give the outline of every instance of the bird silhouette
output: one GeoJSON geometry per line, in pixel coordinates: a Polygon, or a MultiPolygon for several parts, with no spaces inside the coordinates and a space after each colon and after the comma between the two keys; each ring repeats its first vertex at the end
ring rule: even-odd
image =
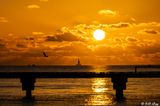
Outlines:
{"type": "Polygon", "coordinates": [[[46,57],[48,57],[48,55],[44,52],[43,51],[43,56],[46,57]]]}

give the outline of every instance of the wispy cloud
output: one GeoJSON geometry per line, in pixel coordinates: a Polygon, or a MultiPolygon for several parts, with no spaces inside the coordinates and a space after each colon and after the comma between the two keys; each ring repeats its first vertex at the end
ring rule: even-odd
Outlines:
{"type": "Polygon", "coordinates": [[[44,35],[44,33],[42,32],[32,32],[33,35],[44,35]]]}
{"type": "Polygon", "coordinates": [[[0,22],[5,23],[9,21],[4,17],[0,17],[0,22]]]}
{"type": "Polygon", "coordinates": [[[99,11],[98,12],[99,15],[108,16],[114,17],[115,16],[119,14],[115,11],[104,9],[99,11]]]}
{"type": "Polygon", "coordinates": [[[125,23],[119,22],[121,23],[113,24],[110,26],[113,28],[123,28],[131,26],[130,25],[130,23],[125,23]]]}
{"type": "Polygon", "coordinates": [[[40,6],[36,4],[30,4],[32,5],[28,5],[27,8],[30,9],[36,9],[40,8],[40,6]]]}
{"type": "Polygon", "coordinates": [[[51,36],[47,36],[46,42],[47,41],[55,41],[59,42],[66,41],[83,41],[85,40],[71,33],[67,32],[68,33],[58,33],[55,35],[51,36]]]}

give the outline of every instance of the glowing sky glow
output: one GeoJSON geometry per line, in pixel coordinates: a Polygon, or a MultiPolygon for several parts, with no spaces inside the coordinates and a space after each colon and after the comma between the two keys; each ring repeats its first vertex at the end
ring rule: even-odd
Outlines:
{"type": "Polygon", "coordinates": [[[115,64],[160,64],[160,4],[160,0],[0,0],[0,61],[0,65],[7,65],[11,64],[16,65],[43,64],[49,65],[58,64],[67,64],[71,65],[76,63],[77,58],[81,59],[82,64],[94,64],[98,65],[115,64]],[[93,37],[93,32],[98,29],[105,31],[105,39],[104,36],[103,32],[96,32],[93,37]],[[44,59],[42,52],[45,51],[49,57],[44,59]],[[97,40],[101,40],[97,42],[97,40]]]}

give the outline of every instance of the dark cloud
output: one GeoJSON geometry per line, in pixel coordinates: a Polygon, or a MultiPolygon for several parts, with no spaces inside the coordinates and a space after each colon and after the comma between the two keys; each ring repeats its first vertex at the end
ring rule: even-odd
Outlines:
{"type": "Polygon", "coordinates": [[[145,44],[141,45],[141,47],[139,49],[140,53],[145,54],[153,54],[160,53],[160,44],[159,43],[155,43],[150,45],[145,44]]]}
{"type": "Polygon", "coordinates": [[[83,41],[85,40],[77,36],[72,34],[73,33],[59,33],[61,34],[57,34],[53,36],[47,36],[46,41],[55,41],[59,42],[66,41],[83,41]]]}
{"type": "Polygon", "coordinates": [[[0,43],[0,48],[1,48],[5,47],[5,44],[4,43],[0,43]]]}
{"type": "Polygon", "coordinates": [[[142,30],[141,30],[137,33],[142,34],[155,34],[153,35],[159,34],[159,32],[153,29],[144,29],[142,30]]]}
{"type": "Polygon", "coordinates": [[[128,36],[127,41],[134,42],[138,41],[137,40],[137,39],[133,37],[129,37],[128,36]]]}
{"type": "Polygon", "coordinates": [[[0,38],[0,56],[2,56],[4,52],[8,51],[8,49],[6,43],[2,40],[0,38]]]}
{"type": "Polygon", "coordinates": [[[35,38],[31,37],[27,38],[24,39],[26,40],[35,40],[35,38]]]}
{"type": "Polygon", "coordinates": [[[121,42],[123,41],[119,38],[115,38],[115,41],[117,42],[121,42]]]}
{"type": "Polygon", "coordinates": [[[27,45],[23,44],[17,44],[16,47],[21,48],[27,48],[27,45]]]}
{"type": "Polygon", "coordinates": [[[0,49],[5,48],[6,48],[6,42],[2,39],[0,39],[0,49]]]}
{"type": "Polygon", "coordinates": [[[158,34],[158,31],[152,30],[147,30],[144,32],[151,34],[158,34]]]}
{"type": "Polygon", "coordinates": [[[140,56],[144,55],[148,55],[153,54],[151,55],[155,54],[160,53],[160,43],[152,42],[149,43],[148,41],[141,41],[141,44],[140,42],[138,43],[131,43],[126,46],[126,51],[127,49],[130,53],[140,56]]]}
{"type": "Polygon", "coordinates": [[[129,27],[131,25],[128,23],[120,23],[116,24],[112,24],[111,27],[116,28],[122,28],[129,27]]]}

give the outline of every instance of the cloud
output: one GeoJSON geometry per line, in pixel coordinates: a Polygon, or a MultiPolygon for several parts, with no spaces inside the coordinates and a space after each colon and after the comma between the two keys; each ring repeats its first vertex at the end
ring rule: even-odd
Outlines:
{"type": "Polygon", "coordinates": [[[133,22],[136,22],[136,19],[132,17],[132,18],[129,19],[133,22]]]}
{"type": "Polygon", "coordinates": [[[65,33],[58,33],[53,36],[47,36],[46,41],[55,41],[59,42],[66,41],[84,41],[84,39],[82,39],[82,38],[72,34],[72,33],[67,32],[65,33]]]}
{"type": "Polygon", "coordinates": [[[138,34],[151,34],[155,35],[159,34],[159,31],[152,29],[145,29],[138,31],[138,34]]]}
{"type": "Polygon", "coordinates": [[[155,54],[160,53],[160,43],[158,42],[154,42],[150,44],[146,44],[148,43],[147,42],[143,43],[139,45],[138,44],[135,46],[137,55],[139,53],[141,55],[146,55],[153,54],[151,55],[155,54]]]}
{"type": "Polygon", "coordinates": [[[7,51],[8,51],[7,44],[4,40],[0,39],[0,49],[1,53],[0,51],[0,56],[3,56],[3,53],[7,51]]]}
{"type": "Polygon", "coordinates": [[[21,48],[27,48],[27,45],[23,44],[19,44],[21,43],[17,44],[16,43],[16,47],[21,48]]]}
{"type": "Polygon", "coordinates": [[[160,23],[158,22],[150,22],[146,23],[141,23],[137,24],[137,26],[142,27],[160,27],[160,23]]]}
{"type": "Polygon", "coordinates": [[[137,20],[133,17],[125,14],[121,14],[119,11],[115,11],[106,9],[101,9],[103,10],[98,11],[98,15],[96,19],[97,20],[93,20],[99,23],[104,23],[109,24],[113,23],[111,24],[115,23],[124,22],[135,23],[136,21],[137,20]]]}
{"type": "Polygon", "coordinates": [[[81,42],[74,42],[69,45],[64,46],[60,47],[55,47],[57,48],[53,49],[52,54],[54,51],[54,55],[67,56],[88,56],[92,55],[91,49],[89,49],[85,43],[81,42]]]}
{"type": "Polygon", "coordinates": [[[104,9],[99,11],[98,12],[99,16],[100,15],[113,17],[117,15],[118,13],[115,11],[104,9]]]}
{"type": "Polygon", "coordinates": [[[111,24],[110,26],[113,28],[123,28],[131,26],[130,25],[130,23],[123,23],[121,22],[117,24],[111,24]]]}
{"type": "Polygon", "coordinates": [[[42,32],[32,32],[33,35],[44,35],[44,33],[42,32]]]}
{"type": "Polygon", "coordinates": [[[127,41],[134,42],[138,41],[137,40],[135,37],[127,37],[127,41]]]}
{"type": "Polygon", "coordinates": [[[5,47],[5,43],[6,44],[4,40],[5,39],[0,39],[0,47],[5,47]]]}
{"type": "Polygon", "coordinates": [[[25,38],[25,40],[32,41],[34,41],[36,39],[32,37],[28,37],[30,38],[25,38]]]}
{"type": "Polygon", "coordinates": [[[4,48],[5,46],[5,44],[4,43],[0,43],[0,48],[4,48]]]}
{"type": "Polygon", "coordinates": [[[40,6],[36,4],[30,4],[32,5],[28,5],[27,8],[30,9],[36,9],[40,8],[40,6]]]}
{"type": "Polygon", "coordinates": [[[4,17],[0,17],[0,23],[5,23],[9,21],[4,17]]]}

